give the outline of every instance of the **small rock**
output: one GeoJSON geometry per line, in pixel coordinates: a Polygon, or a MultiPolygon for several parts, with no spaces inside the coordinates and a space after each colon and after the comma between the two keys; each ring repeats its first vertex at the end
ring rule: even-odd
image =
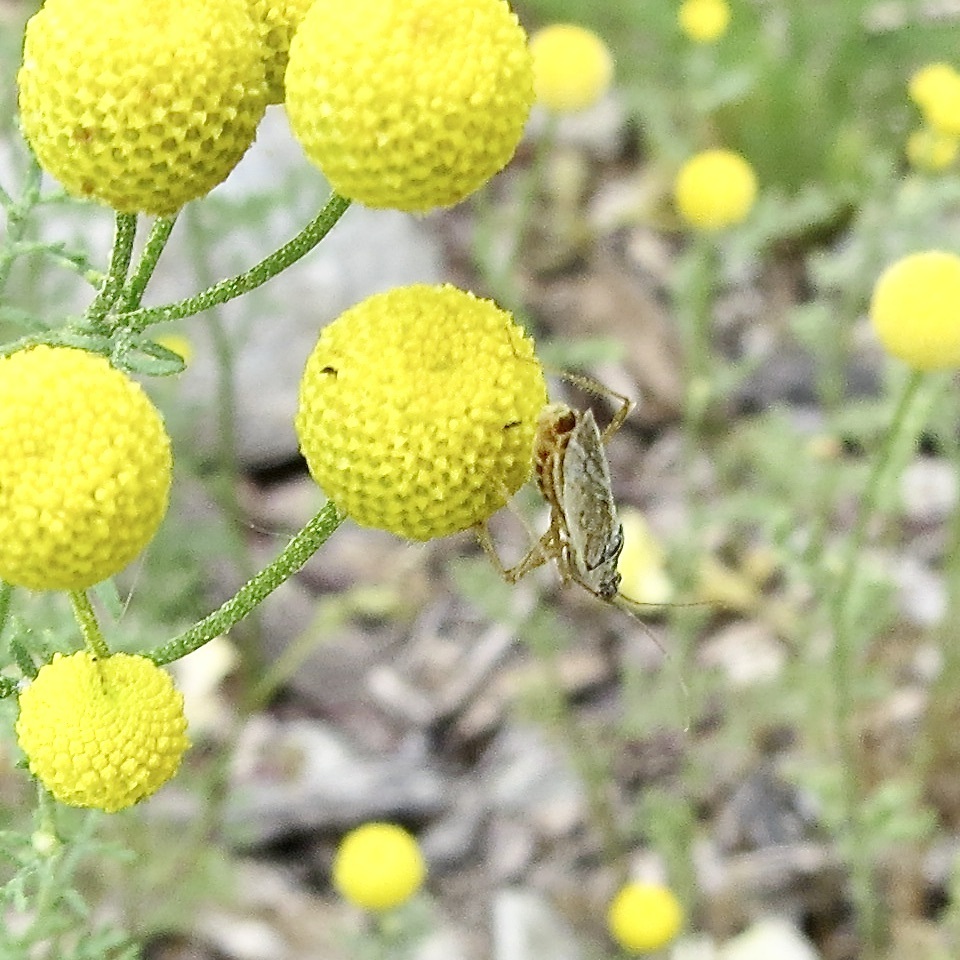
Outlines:
{"type": "Polygon", "coordinates": [[[307,720],[281,721],[262,716],[251,719],[237,744],[225,820],[237,846],[253,848],[316,830],[341,831],[368,820],[429,821],[449,808],[452,790],[447,777],[434,768],[420,750],[400,748],[387,755],[371,755],[360,751],[331,725],[307,720]]]}
{"type": "Polygon", "coordinates": [[[493,960],[541,960],[546,957],[552,960],[581,960],[584,955],[568,923],[539,892],[528,888],[508,888],[496,892],[493,902],[493,960]]]}
{"type": "Polygon", "coordinates": [[[718,960],[799,960],[820,960],[820,955],[791,922],[781,918],[769,917],[758,921],[749,929],[723,945],[719,953],[718,960]]]}

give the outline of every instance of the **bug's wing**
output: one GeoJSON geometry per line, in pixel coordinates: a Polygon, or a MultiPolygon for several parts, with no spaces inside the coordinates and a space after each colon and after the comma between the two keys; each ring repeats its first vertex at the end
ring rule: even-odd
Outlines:
{"type": "Polygon", "coordinates": [[[567,527],[572,561],[591,589],[600,588],[601,582],[615,575],[617,561],[622,545],[622,534],[613,497],[608,463],[596,422],[591,411],[587,410],[581,415],[568,443],[563,460],[563,476],[561,504],[567,527]]]}

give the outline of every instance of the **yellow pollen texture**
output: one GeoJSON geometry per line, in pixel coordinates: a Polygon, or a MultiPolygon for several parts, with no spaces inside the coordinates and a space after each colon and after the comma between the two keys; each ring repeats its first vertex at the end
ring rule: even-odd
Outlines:
{"type": "Polygon", "coordinates": [[[142,551],[159,526],[167,507],[171,476],[171,445],[160,415],[140,385],[99,356],[74,348],[36,346],[0,359],[0,580],[38,590],[80,590],[116,574],[142,551]]]}
{"type": "Polygon", "coordinates": [[[533,69],[525,34],[505,0],[315,0],[291,42],[286,79],[286,105],[292,129],[307,154],[341,195],[373,207],[418,211],[452,205],[476,190],[510,160],[520,139],[533,99],[533,69]]]}
{"type": "Polygon", "coordinates": [[[32,773],[63,803],[115,812],[148,797],[174,775],[188,746],[182,696],[175,688],[169,675],[146,657],[119,653],[99,660],[85,650],[68,656],[56,654],[20,696],[16,733],[32,773]]]}
{"type": "Polygon", "coordinates": [[[489,517],[528,479],[532,462],[532,445],[538,414],[547,400],[543,371],[533,352],[533,344],[508,314],[492,303],[450,286],[412,285],[376,295],[351,308],[323,330],[302,377],[296,428],[310,471],[325,493],[358,523],[421,541],[461,531],[489,517]]]}
{"type": "Polygon", "coordinates": [[[267,103],[263,50],[247,4],[226,0],[47,0],[26,26],[23,60],[18,76],[21,126],[42,167],[58,179],[71,195],[96,199],[122,213],[173,214],[188,201],[204,195],[226,177],[252,142],[267,103]]]}

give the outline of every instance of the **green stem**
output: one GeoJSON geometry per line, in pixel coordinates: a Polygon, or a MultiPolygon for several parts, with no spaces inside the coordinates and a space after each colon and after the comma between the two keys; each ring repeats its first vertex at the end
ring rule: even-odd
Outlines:
{"type": "Polygon", "coordinates": [[[104,659],[110,656],[110,652],[99,626],[92,606],[86,593],[82,590],[70,591],[70,597],[75,617],[81,628],[86,645],[92,655],[96,658],[104,659]]]}
{"type": "Polygon", "coordinates": [[[140,332],[152,324],[180,319],[197,314],[210,308],[227,302],[260,286],[299,260],[323,239],[349,207],[350,201],[333,192],[321,212],[289,242],[243,273],[221,281],[203,292],[175,303],[152,308],[143,308],[121,316],[118,321],[130,331],[140,332]]]}
{"type": "Polygon", "coordinates": [[[859,733],[856,720],[858,710],[856,684],[860,645],[855,619],[863,552],[871,522],[876,515],[891,466],[900,461],[905,440],[913,441],[919,429],[915,414],[917,397],[925,376],[913,371],[904,383],[882,445],[874,460],[860,499],[859,511],[852,531],[848,538],[837,586],[830,608],[834,637],[831,652],[831,670],[833,702],[833,723],[836,733],[841,775],[842,828],[844,845],[849,862],[852,891],[858,927],[866,960],[878,955],[883,934],[882,903],[869,853],[869,837],[862,813],[859,771],[859,733]]]}
{"type": "Polygon", "coordinates": [[[296,573],[325,542],[345,519],[345,514],[329,501],[289,543],[273,562],[249,580],[233,597],[204,619],[174,639],[144,654],[159,665],[169,663],[189,654],[214,638],[223,634],[242,619],[280,585],[296,573]]]}
{"type": "Polygon", "coordinates": [[[120,308],[123,312],[133,311],[140,306],[145,289],[154,272],[160,256],[166,245],[176,221],[176,215],[168,218],[161,217],[154,222],[138,262],[121,295],[120,308]]]}
{"type": "Polygon", "coordinates": [[[137,226],[137,215],[117,213],[116,219],[115,233],[110,265],[99,291],[87,310],[85,316],[88,321],[96,322],[103,320],[120,295],[124,285],[130,265],[137,226]]]}
{"type": "Polygon", "coordinates": [[[5,581],[0,580],[0,637],[2,637],[8,619],[13,593],[13,586],[5,581]]]}

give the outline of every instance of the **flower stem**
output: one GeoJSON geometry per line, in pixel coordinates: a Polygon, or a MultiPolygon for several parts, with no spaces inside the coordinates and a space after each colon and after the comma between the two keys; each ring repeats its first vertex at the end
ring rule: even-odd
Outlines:
{"type": "Polygon", "coordinates": [[[85,590],[70,591],[70,597],[75,617],[81,628],[85,643],[91,654],[96,658],[104,659],[111,655],[98,623],[93,609],[85,590]]]}
{"type": "Polygon", "coordinates": [[[85,315],[87,320],[95,322],[103,320],[120,295],[129,269],[137,226],[137,214],[125,214],[117,213],[116,218],[115,234],[110,265],[99,291],[87,310],[85,315]]]}
{"type": "Polygon", "coordinates": [[[846,546],[837,586],[830,607],[833,635],[831,666],[833,705],[832,719],[836,733],[841,773],[842,839],[849,862],[853,900],[865,960],[877,956],[883,936],[882,904],[869,852],[868,826],[863,817],[859,762],[859,732],[856,720],[857,711],[856,684],[861,644],[856,625],[857,599],[863,553],[870,525],[876,514],[892,468],[903,462],[905,443],[913,443],[929,405],[916,403],[925,376],[913,371],[904,383],[882,445],[874,460],[860,499],[860,508],[846,546]]]}
{"type": "Polygon", "coordinates": [[[350,201],[333,192],[321,212],[286,244],[243,273],[226,279],[196,295],[174,303],[151,308],[140,308],[119,318],[122,325],[132,332],[140,332],[152,324],[180,319],[197,314],[212,307],[225,303],[260,286],[299,260],[323,239],[349,207],[350,201]]]}
{"type": "Polygon", "coordinates": [[[274,561],[244,584],[233,597],[212,613],[177,637],[144,654],[160,666],[187,655],[228,630],[242,619],[280,585],[296,573],[332,534],[347,516],[329,501],[292,539],[274,561]]]}
{"type": "Polygon", "coordinates": [[[136,310],[140,305],[146,287],[154,272],[160,256],[166,245],[176,221],[176,214],[172,217],[160,217],[154,223],[138,262],[122,292],[120,307],[125,312],[136,310]]]}

